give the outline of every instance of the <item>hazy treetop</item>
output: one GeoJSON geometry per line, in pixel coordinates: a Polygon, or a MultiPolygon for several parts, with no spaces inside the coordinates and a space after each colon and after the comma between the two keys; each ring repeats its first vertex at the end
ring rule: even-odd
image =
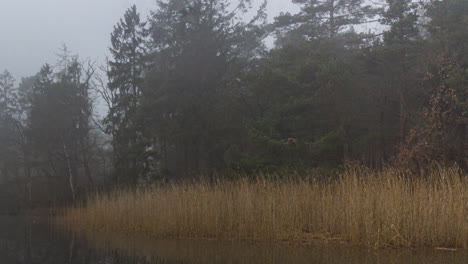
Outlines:
{"type": "MultiPolygon", "coordinates": [[[[79,53],[81,57],[102,60],[107,52],[107,48],[110,44],[110,35],[114,24],[116,24],[127,8],[132,4],[136,4],[143,17],[146,17],[150,10],[155,7],[155,0],[25,0],[8,0],[0,2],[0,30],[2,37],[0,44],[0,70],[8,69],[16,79],[36,73],[45,62],[53,62],[60,46],[65,43],[71,50],[79,53]]],[[[289,0],[269,0],[269,13],[270,19],[280,12],[293,11],[297,9],[289,0]]]]}

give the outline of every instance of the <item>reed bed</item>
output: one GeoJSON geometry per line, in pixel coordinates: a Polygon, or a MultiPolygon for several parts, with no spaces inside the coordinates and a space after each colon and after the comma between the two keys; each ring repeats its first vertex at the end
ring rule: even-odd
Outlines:
{"type": "Polygon", "coordinates": [[[456,170],[448,169],[425,178],[408,178],[398,171],[374,172],[347,172],[333,180],[318,180],[311,178],[274,180],[268,176],[262,176],[254,180],[244,179],[211,183],[197,183],[155,187],[129,191],[116,191],[91,197],[85,206],[66,209],[57,219],[57,223],[76,231],[80,230],[140,234],[162,237],[284,241],[328,241],[335,240],[375,247],[403,246],[408,247],[443,247],[468,248],[468,177],[462,175],[456,170]]]}

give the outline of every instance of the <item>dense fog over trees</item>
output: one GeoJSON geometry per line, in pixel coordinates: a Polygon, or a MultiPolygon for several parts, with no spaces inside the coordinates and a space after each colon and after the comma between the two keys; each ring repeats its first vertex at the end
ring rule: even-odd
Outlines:
{"type": "Polygon", "coordinates": [[[283,13],[273,18],[266,13],[268,1],[261,5],[251,5],[250,0],[157,0],[148,18],[140,15],[138,6],[130,6],[107,37],[111,40],[108,62],[104,64],[81,58],[63,45],[56,61],[45,64],[33,75],[15,80],[7,69],[0,74],[0,187],[4,200],[13,199],[16,207],[49,205],[72,200],[85,193],[87,189],[118,184],[146,184],[178,181],[202,174],[210,176],[290,169],[299,170],[315,170],[330,173],[351,164],[380,169],[386,166],[400,166],[420,176],[431,166],[457,166],[468,170],[468,2],[464,0],[385,0],[377,4],[362,0],[293,0],[292,4],[300,10],[297,14],[283,13]],[[375,32],[362,30],[364,24],[380,24],[375,32]],[[264,44],[267,38],[275,38],[271,49],[264,44]],[[100,109],[105,105],[104,118],[100,109]]]}
{"type": "MultiPolygon", "coordinates": [[[[92,58],[102,64],[109,55],[108,48],[110,41],[109,34],[112,30],[114,25],[131,5],[135,4],[143,18],[147,17],[154,8],[156,0],[84,0],[74,1],[52,0],[22,0],[18,1],[2,1],[0,5],[0,32],[5,35],[0,45],[0,69],[7,69],[18,79],[23,76],[33,75],[44,62],[49,62],[53,64],[58,47],[65,43],[74,53],[78,52],[82,58],[92,58]]],[[[281,12],[297,12],[297,6],[288,0],[270,0],[267,8],[270,21],[281,12]]],[[[255,5],[259,5],[263,0],[254,0],[255,5]]]]}

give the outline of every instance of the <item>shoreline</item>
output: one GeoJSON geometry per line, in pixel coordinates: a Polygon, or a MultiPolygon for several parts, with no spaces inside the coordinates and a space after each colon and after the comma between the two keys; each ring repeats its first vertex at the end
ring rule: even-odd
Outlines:
{"type": "Polygon", "coordinates": [[[178,261],[190,263],[213,263],[214,258],[219,263],[311,263],[311,259],[315,263],[348,263],[352,264],[373,263],[435,263],[434,260],[440,260],[436,263],[463,263],[468,255],[468,250],[453,252],[443,252],[427,247],[422,248],[390,247],[376,249],[360,245],[347,243],[325,242],[321,240],[315,240],[305,243],[286,241],[261,241],[241,239],[235,240],[204,238],[187,238],[157,237],[146,234],[124,234],[119,232],[106,235],[96,232],[89,232],[89,236],[85,237],[78,235],[76,237],[91,247],[106,251],[116,252],[131,257],[140,257],[151,259],[178,261]]]}
{"type": "MultiPolygon", "coordinates": [[[[418,246],[390,245],[381,245],[379,248],[374,245],[368,245],[360,243],[353,243],[343,238],[335,237],[328,237],[321,235],[302,234],[305,236],[298,238],[287,238],[275,240],[263,240],[244,238],[221,238],[199,237],[187,237],[159,236],[147,233],[134,233],[119,231],[118,230],[101,232],[100,230],[94,231],[73,230],[59,225],[59,230],[73,233],[83,237],[87,240],[92,240],[97,237],[105,238],[109,237],[130,238],[140,238],[157,241],[182,241],[203,242],[228,243],[236,243],[273,246],[300,247],[302,248],[317,247],[342,247],[350,249],[371,250],[379,251],[384,250],[402,250],[429,251],[427,250],[436,251],[459,252],[468,252],[468,248],[453,248],[428,246],[416,247],[418,246]]],[[[56,223],[54,227],[58,227],[56,223]]]]}

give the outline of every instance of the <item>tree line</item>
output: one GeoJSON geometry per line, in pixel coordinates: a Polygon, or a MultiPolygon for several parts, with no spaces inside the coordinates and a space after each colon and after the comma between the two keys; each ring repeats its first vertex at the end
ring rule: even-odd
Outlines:
{"type": "Polygon", "coordinates": [[[56,65],[45,64],[36,75],[22,79],[18,87],[8,70],[0,75],[0,173],[5,193],[14,192],[26,204],[31,203],[39,190],[47,190],[46,197],[74,199],[83,187],[116,183],[133,184],[184,179],[200,173],[250,173],[283,169],[332,169],[355,163],[377,169],[387,166],[400,166],[415,173],[422,173],[431,165],[468,167],[468,2],[464,0],[383,0],[373,3],[363,0],[292,0],[301,10],[296,14],[282,13],[270,21],[266,11],[268,0],[257,6],[250,0],[158,0],[149,17],[142,19],[135,5],[128,9],[111,34],[110,58],[102,67],[74,56],[64,47],[56,65]],[[107,110],[104,118],[99,118],[98,111],[104,104],[107,110]],[[375,31],[365,31],[371,24],[375,31]]]}

